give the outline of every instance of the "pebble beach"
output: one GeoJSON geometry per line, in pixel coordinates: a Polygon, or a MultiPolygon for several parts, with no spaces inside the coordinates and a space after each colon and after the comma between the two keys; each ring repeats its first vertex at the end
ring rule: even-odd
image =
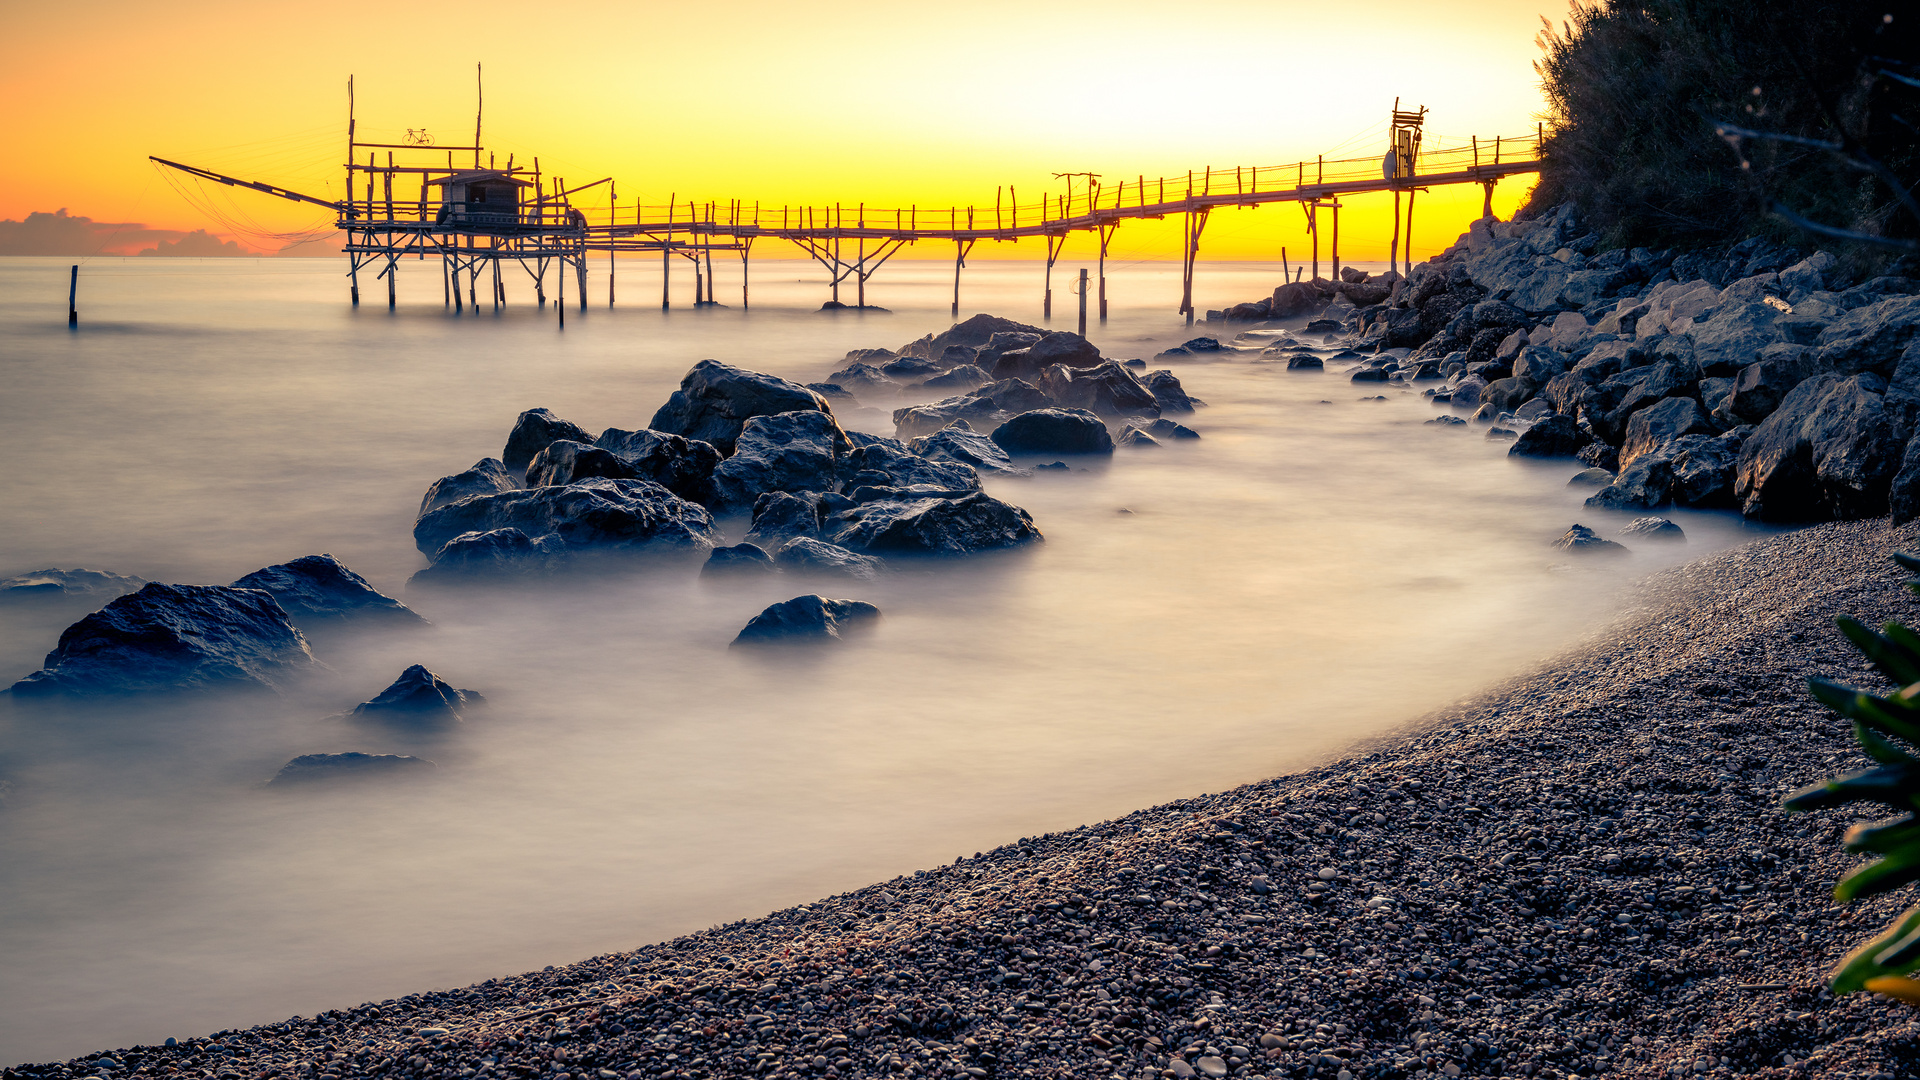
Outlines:
{"type": "Polygon", "coordinates": [[[1898,911],[1899,894],[1836,909],[1828,892],[1853,859],[1838,847],[1848,815],[1787,816],[1778,805],[1790,790],[1865,765],[1845,724],[1807,697],[1803,680],[1817,674],[1871,686],[1877,679],[1831,626],[1843,612],[1870,622],[1920,615],[1888,554],[1920,542],[1915,528],[1881,520],[1823,525],[1756,541],[1653,576],[1638,586],[1629,614],[1556,661],[1318,768],[1014,843],[853,892],[626,952],[278,1023],[4,1070],[11,1077],[518,1077],[556,1080],[737,1077],[1389,1077],[1572,1076],[1911,1077],[1920,1058],[1920,1012],[1869,994],[1836,999],[1823,988],[1828,967],[1898,911]]]}

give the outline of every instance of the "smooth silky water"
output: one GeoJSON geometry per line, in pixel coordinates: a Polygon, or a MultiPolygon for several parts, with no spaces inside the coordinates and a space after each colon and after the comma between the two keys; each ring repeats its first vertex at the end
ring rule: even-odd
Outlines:
{"type": "MultiPolygon", "coordinates": [[[[720,584],[683,562],[525,588],[407,589],[424,563],[409,532],[424,487],[499,451],[518,412],[542,405],[590,430],[643,427],[692,364],[708,356],[806,382],[825,377],[849,348],[899,345],[950,324],[951,263],[892,261],[868,295],[893,313],[816,313],[827,286],[811,264],[757,260],[750,312],[739,306],[738,265],[721,265],[720,309],[690,309],[690,274],[675,268],[676,308],[662,313],[657,264],[623,262],[611,312],[601,263],[563,332],[510,275],[508,308],[457,318],[443,308],[436,264],[403,264],[397,312],[370,279],[355,311],[338,262],[298,260],[92,260],[81,271],[79,332],[64,327],[65,263],[0,259],[1,576],[52,566],[104,569],[167,582],[218,583],[307,553],[330,552],[434,622],[417,634],[324,634],[313,645],[329,670],[289,695],[0,710],[0,1064],[240,1027],[619,951],[951,861],[955,856],[1312,765],[1545,658],[1605,621],[1635,577],[1751,536],[1733,516],[1677,513],[1690,543],[1591,562],[1547,547],[1575,520],[1611,533],[1625,518],[1584,509],[1571,464],[1514,460],[1479,427],[1424,425],[1438,410],[1414,391],[1234,358],[1170,365],[1207,408],[1182,418],[1205,437],[986,485],[1031,512],[1047,541],[1021,552],[903,567],[873,584],[782,577],[720,584]],[[813,591],[870,600],[886,613],[874,634],[797,658],[729,651],[731,636],[766,604],[813,591]],[[408,740],[329,718],[370,697],[413,662],[486,695],[491,704],[442,738],[408,740]],[[440,764],[431,776],[296,792],[261,786],[292,755],[350,750],[420,754],[440,764]]],[[[1136,263],[1111,273],[1112,319],[1091,334],[1110,357],[1145,357],[1202,331],[1177,317],[1178,268],[1136,263]]],[[[0,607],[0,685],[28,674],[87,605],[0,607]]],[[[965,271],[961,309],[1039,322],[1040,266],[979,261],[965,271]]],[[[1203,307],[1259,297],[1280,280],[1276,268],[1202,266],[1203,307]]],[[[1054,327],[1073,328],[1072,263],[1056,269],[1054,327]]],[[[875,412],[844,412],[849,426],[891,434],[875,412]]]]}

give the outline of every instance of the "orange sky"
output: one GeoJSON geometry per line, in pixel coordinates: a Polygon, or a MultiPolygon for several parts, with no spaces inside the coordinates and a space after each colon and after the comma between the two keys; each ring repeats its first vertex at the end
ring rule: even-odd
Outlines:
{"type": "MultiPolygon", "coordinates": [[[[997,185],[1014,184],[1023,204],[1062,186],[1050,173],[1089,170],[1114,178],[1383,152],[1385,118],[1395,99],[1430,108],[1429,139],[1530,132],[1542,103],[1531,64],[1541,13],[1560,14],[1559,0],[1389,0],[1354,6],[1296,2],[884,4],[853,0],[826,7],[757,0],[721,5],[622,3],[299,6],[218,0],[172,5],[101,0],[57,4],[21,1],[0,14],[0,136],[8,157],[0,219],[62,208],[97,219],[223,233],[256,250],[278,246],[271,238],[236,233],[186,202],[144,159],[151,153],[332,198],[340,194],[347,75],[355,75],[361,138],[398,138],[408,127],[429,129],[443,146],[471,140],[474,60],[486,63],[486,144],[576,182],[615,175],[621,202],[741,198],[770,207],[789,202],[991,206],[997,185]]],[[[1202,257],[1271,259],[1305,249],[1301,212],[1289,205],[1214,214],[1202,257]]],[[[1466,185],[1421,196],[1415,255],[1444,247],[1479,210],[1480,190],[1466,185]]],[[[1383,259],[1393,216],[1385,194],[1352,199],[1342,219],[1342,255],[1383,259]]],[[[327,212],[241,192],[232,203],[268,232],[291,232],[327,221],[327,212]]],[[[1177,223],[1125,225],[1113,245],[1116,258],[1175,257],[1177,223]]],[[[1521,177],[1500,186],[1495,211],[1508,215],[1529,186],[1521,177]]],[[[974,257],[1039,256],[1036,243],[978,248],[974,257]]],[[[925,244],[901,257],[951,258],[951,251],[925,244]]]]}

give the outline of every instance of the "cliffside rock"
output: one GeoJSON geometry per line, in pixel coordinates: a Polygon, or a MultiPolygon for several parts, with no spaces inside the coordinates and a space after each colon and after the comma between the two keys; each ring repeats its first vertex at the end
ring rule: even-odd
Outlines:
{"type": "Polygon", "coordinates": [[[1602,538],[1592,530],[1580,524],[1574,524],[1567,532],[1553,542],[1554,548],[1584,555],[1625,555],[1629,549],[1618,543],[1602,538]]]}
{"type": "Polygon", "coordinates": [[[1625,435],[1619,450],[1619,461],[1623,469],[1629,467],[1636,458],[1685,435],[1714,435],[1716,430],[1698,403],[1690,398],[1673,397],[1664,399],[1633,414],[1628,422],[1625,435]]]}
{"type": "Polygon", "coordinates": [[[799,537],[783,543],[773,554],[773,562],[780,568],[795,573],[840,576],[863,581],[871,581],[882,573],[885,564],[879,559],[861,555],[840,546],[809,537],[799,537]]]}
{"type": "Polygon", "coordinates": [[[51,568],[0,579],[0,603],[32,602],[70,598],[102,601],[137,590],[146,583],[144,579],[107,572],[80,569],[64,570],[51,568]]]}
{"type": "Polygon", "coordinates": [[[967,465],[978,471],[1012,474],[1021,473],[1006,452],[987,435],[964,427],[954,426],[914,439],[908,444],[911,452],[933,461],[944,461],[967,465]]]}
{"type": "Polygon", "coordinates": [[[463,534],[516,528],[537,546],[553,550],[663,551],[682,550],[704,553],[717,538],[712,517],[705,508],[674,495],[662,486],[648,481],[595,479],[568,486],[518,490],[469,499],[434,510],[416,523],[413,532],[417,549],[439,561],[438,554],[448,542],[463,534]]]}
{"type": "Polygon", "coordinates": [[[731,644],[735,646],[769,645],[790,643],[799,644],[842,640],[849,634],[867,628],[880,617],[880,611],[874,605],[857,600],[831,599],[814,594],[771,605],[748,622],[731,644]]]}
{"type": "Polygon", "coordinates": [[[613,454],[633,468],[635,477],[661,484],[682,498],[702,503],[710,496],[709,483],[712,473],[722,459],[719,450],[707,442],[649,429],[631,431],[610,427],[601,433],[593,445],[613,454]]]}
{"type": "Polygon", "coordinates": [[[1521,433],[1509,452],[1509,456],[1532,457],[1574,457],[1591,439],[1570,416],[1552,415],[1543,418],[1521,433]]]}
{"type": "Polygon", "coordinates": [[[468,709],[485,704],[485,699],[475,691],[455,689],[421,665],[416,664],[409,667],[391,684],[376,697],[357,706],[348,714],[351,719],[426,726],[457,723],[463,719],[468,709]]]}
{"type": "Polygon", "coordinates": [[[1024,545],[1044,539],[1026,510],[979,492],[961,497],[930,497],[891,499],[863,503],[833,515],[823,527],[827,540],[859,553],[955,556],[1024,545]]]}
{"type": "Polygon", "coordinates": [[[736,545],[717,547],[713,549],[701,571],[701,577],[758,576],[779,572],[772,559],[765,550],[753,543],[749,542],[736,545]]]}
{"type": "Polygon", "coordinates": [[[305,640],[270,593],[256,589],[150,583],[133,593],[121,595],[66,629],[40,669],[12,686],[15,696],[98,695],[236,687],[278,689],[316,668],[305,640]]]}
{"type": "Polygon", "coordinates": [[[632,465],[608,451],[585,443],[568,440],[556,440],[540,450],[526,467],[525,478],[526,487],[563,486],[591,478],[621,479],[635,479],[640,477],[632,465]]]}
{"type": "Polygon", "coordinates": [[[1091,411],[1100,416],[1117,418],[1136,415],[1154,417],[1159,415],[1160,409],[1154,394],[1140,379],[1112,360],[1091,367],[1075,368],[1055,364],[1041,371],[1039,386],[1058,406],[1091,411]]]}
{"type": "Polygon", "coordinates": [[[500,459],[484,458],[466,471],[443,477],[433,482],[424,494],[417,517],[471,495],[490,495],[513,489],[517,486],[500,459]]]}
{"type": "Polygon", "coordinates": [[[323,782],[336,783],[402,774],[419,774],[432,771],[436,766],[433,761],[409,755],[372,755],[361,752],[306,754],[291,759],[267,782],[270,787],[283,788],[323,782]]]}
{"type": "Polygon", "coordinates": [[[842,460],[852,448],[850,440],[828,413],[808,410],[752,417],[744,423],[732,455],[715,467],[710,483],[714,508],[722,513],[748,511],[762,494],[774,491],[827,491],[835,489],[842,460]]]}
{"type": "Polygon", "coordinates": [[[424,625],[426,621],[402,603],[377,591],[371,584],[329,554],[307,556],[253,572],[231,583],[235,588],[264,590],[272,595],[296,625],[309,626],[314,623],[362,620],[424,625]]]}
{"type": "Polygon", "coordinates": [[[563,439],[591,445],[592,437],[579,426],[558,418],[547,408],[535,408],[521,413],[510,433],[500,460],[505,470],[510,474],[522,473],[538,452],[553,442],[563,439]]]}
{"type": "Polygon", "coordinates": [[[1078,409],[1042,408],[1014,416],[991,433],[992,440],[1011,454],[1110,454],[1113,450],[1112,439],[1104,424],[1093,413],[1078,409]]]}
{"type": "Polygon", "coordinates": [[[745,423],[752,418],[801,411],[816,411],[831,415],[830,407],[822,396],[796,383],[711,360],[704,360],[694,366],[647,426],[651,429],[709,443],[724,455],[732,455],[745,423]]]}

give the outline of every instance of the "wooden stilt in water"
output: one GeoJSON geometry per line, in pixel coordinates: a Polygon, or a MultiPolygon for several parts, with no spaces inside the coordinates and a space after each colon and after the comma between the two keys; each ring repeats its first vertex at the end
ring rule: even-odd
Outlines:
{"type": "Polygon", "coordinates": [[[1491,201],[1496,182],[1489,181],[1482,184],[1484,191],[1482,218],[1490,218],[1494,217],[1491,201]]]}
{"type": "Polygon", "coordinates": [[[1407,210],[1407,222],[1405,234],[1405,246],[1402,264],[1410,274],[1413,262],[1411,251],[1413,232],[1413,213],[1414,197],[1417,189],[1410,188],[1408,193],[1407,210]]]}
{"type": "Polygon", "coordinates": [[[576,262],[576,270],[578,278],[579,307],[582,312],[586,312],[588,303],[587,288],[587,280],[588,272],[586,252],[583,244],[576,262]]]}
{"type": "Polygon", "coordinates": [[[1339,230],[1339,212],[1340,204],[1337,199],[1331,204],[1332,212],[1332,226],[1330,250],[1332,279],[1337,283],[1340,279],[1340,265],[1338,248],[1339,230]]]}
{"type": "Polygon", "coordinates": [[[396,308],[396,288],[397,270],[396,259],[390,256],[388,262],[389,264],[386,271],[389,306],[390,312],[396,308]]]}
{"type": "Polygon", "coordinates": [[[1391,193],[1393,198],[1394,214],[1394,225],[1389,250],[1389,272],[1395,272],[1397,268],[1400,236],[1400,225],[1401,221],[1399,191],[1395,188],[1391,193]]]}
{"type": "Polygon", "coordinates": [[[565,276],[564,255],[562,259],[563,264],[557,276],[558,282],[558,290],[556,306],[558,317],[558,328],[564,331],[565,321],[565,303],[564,292],[565,276]]]}
{"type": "Polygon", "coordinates": [[[456,249],[456,254],[452,256],[448,268],[448,274],[453,305],[456,315],[462,315],[464,311],[464,305],[459,284],[459,278],[461,271],[456,249]]]}
{"type": "Polygon", "coordinates": [[[68,327],[77,329],[77,277],[79,266],[75,264],[71,266],[70,275],[69,312],[68,327]]]}
{"type": "Polygon", "coordinates": [[[450,273],[446,256],[443,253],[442,265],[443,275],[443,308],[451,305],[452,299],[452,292],[450,284],[450,273]]]}
{"type": "Polygon", "coordinates": [[[972,243],[956,240],[956,253],[952,310],[952,317],[958,322],[961,271],[964,266],[964,257],[972,243]]]}
{"type": "Polygon", "coordinates": [[[1291,282],[1292,278],[1287,256],[1287,249],[1283,246],[1281,250],[1283,266],[1283,281],[1291,282]]]}
{"type": "Polygon", "coordinates": [[[1078,321],[1077,333],[1084,338],[1087,330],[1087,310],[1089,275],[1088,270],[1083,267],[1079,270],[1078,281],[1079,290],[1078,321]]]}
{"type": "MultiPolygon", "coordinates": [[[[611,310],[615,304],[615,247],[613,235],[610,228],[608,236],[609,280],[608,305],[611,310]]],[[[617,217],[617,198],[615,194],[615,185],[610,180],[609,185],[610,209],[609,214],[609,226],[613,225],[617,217]]]]}

